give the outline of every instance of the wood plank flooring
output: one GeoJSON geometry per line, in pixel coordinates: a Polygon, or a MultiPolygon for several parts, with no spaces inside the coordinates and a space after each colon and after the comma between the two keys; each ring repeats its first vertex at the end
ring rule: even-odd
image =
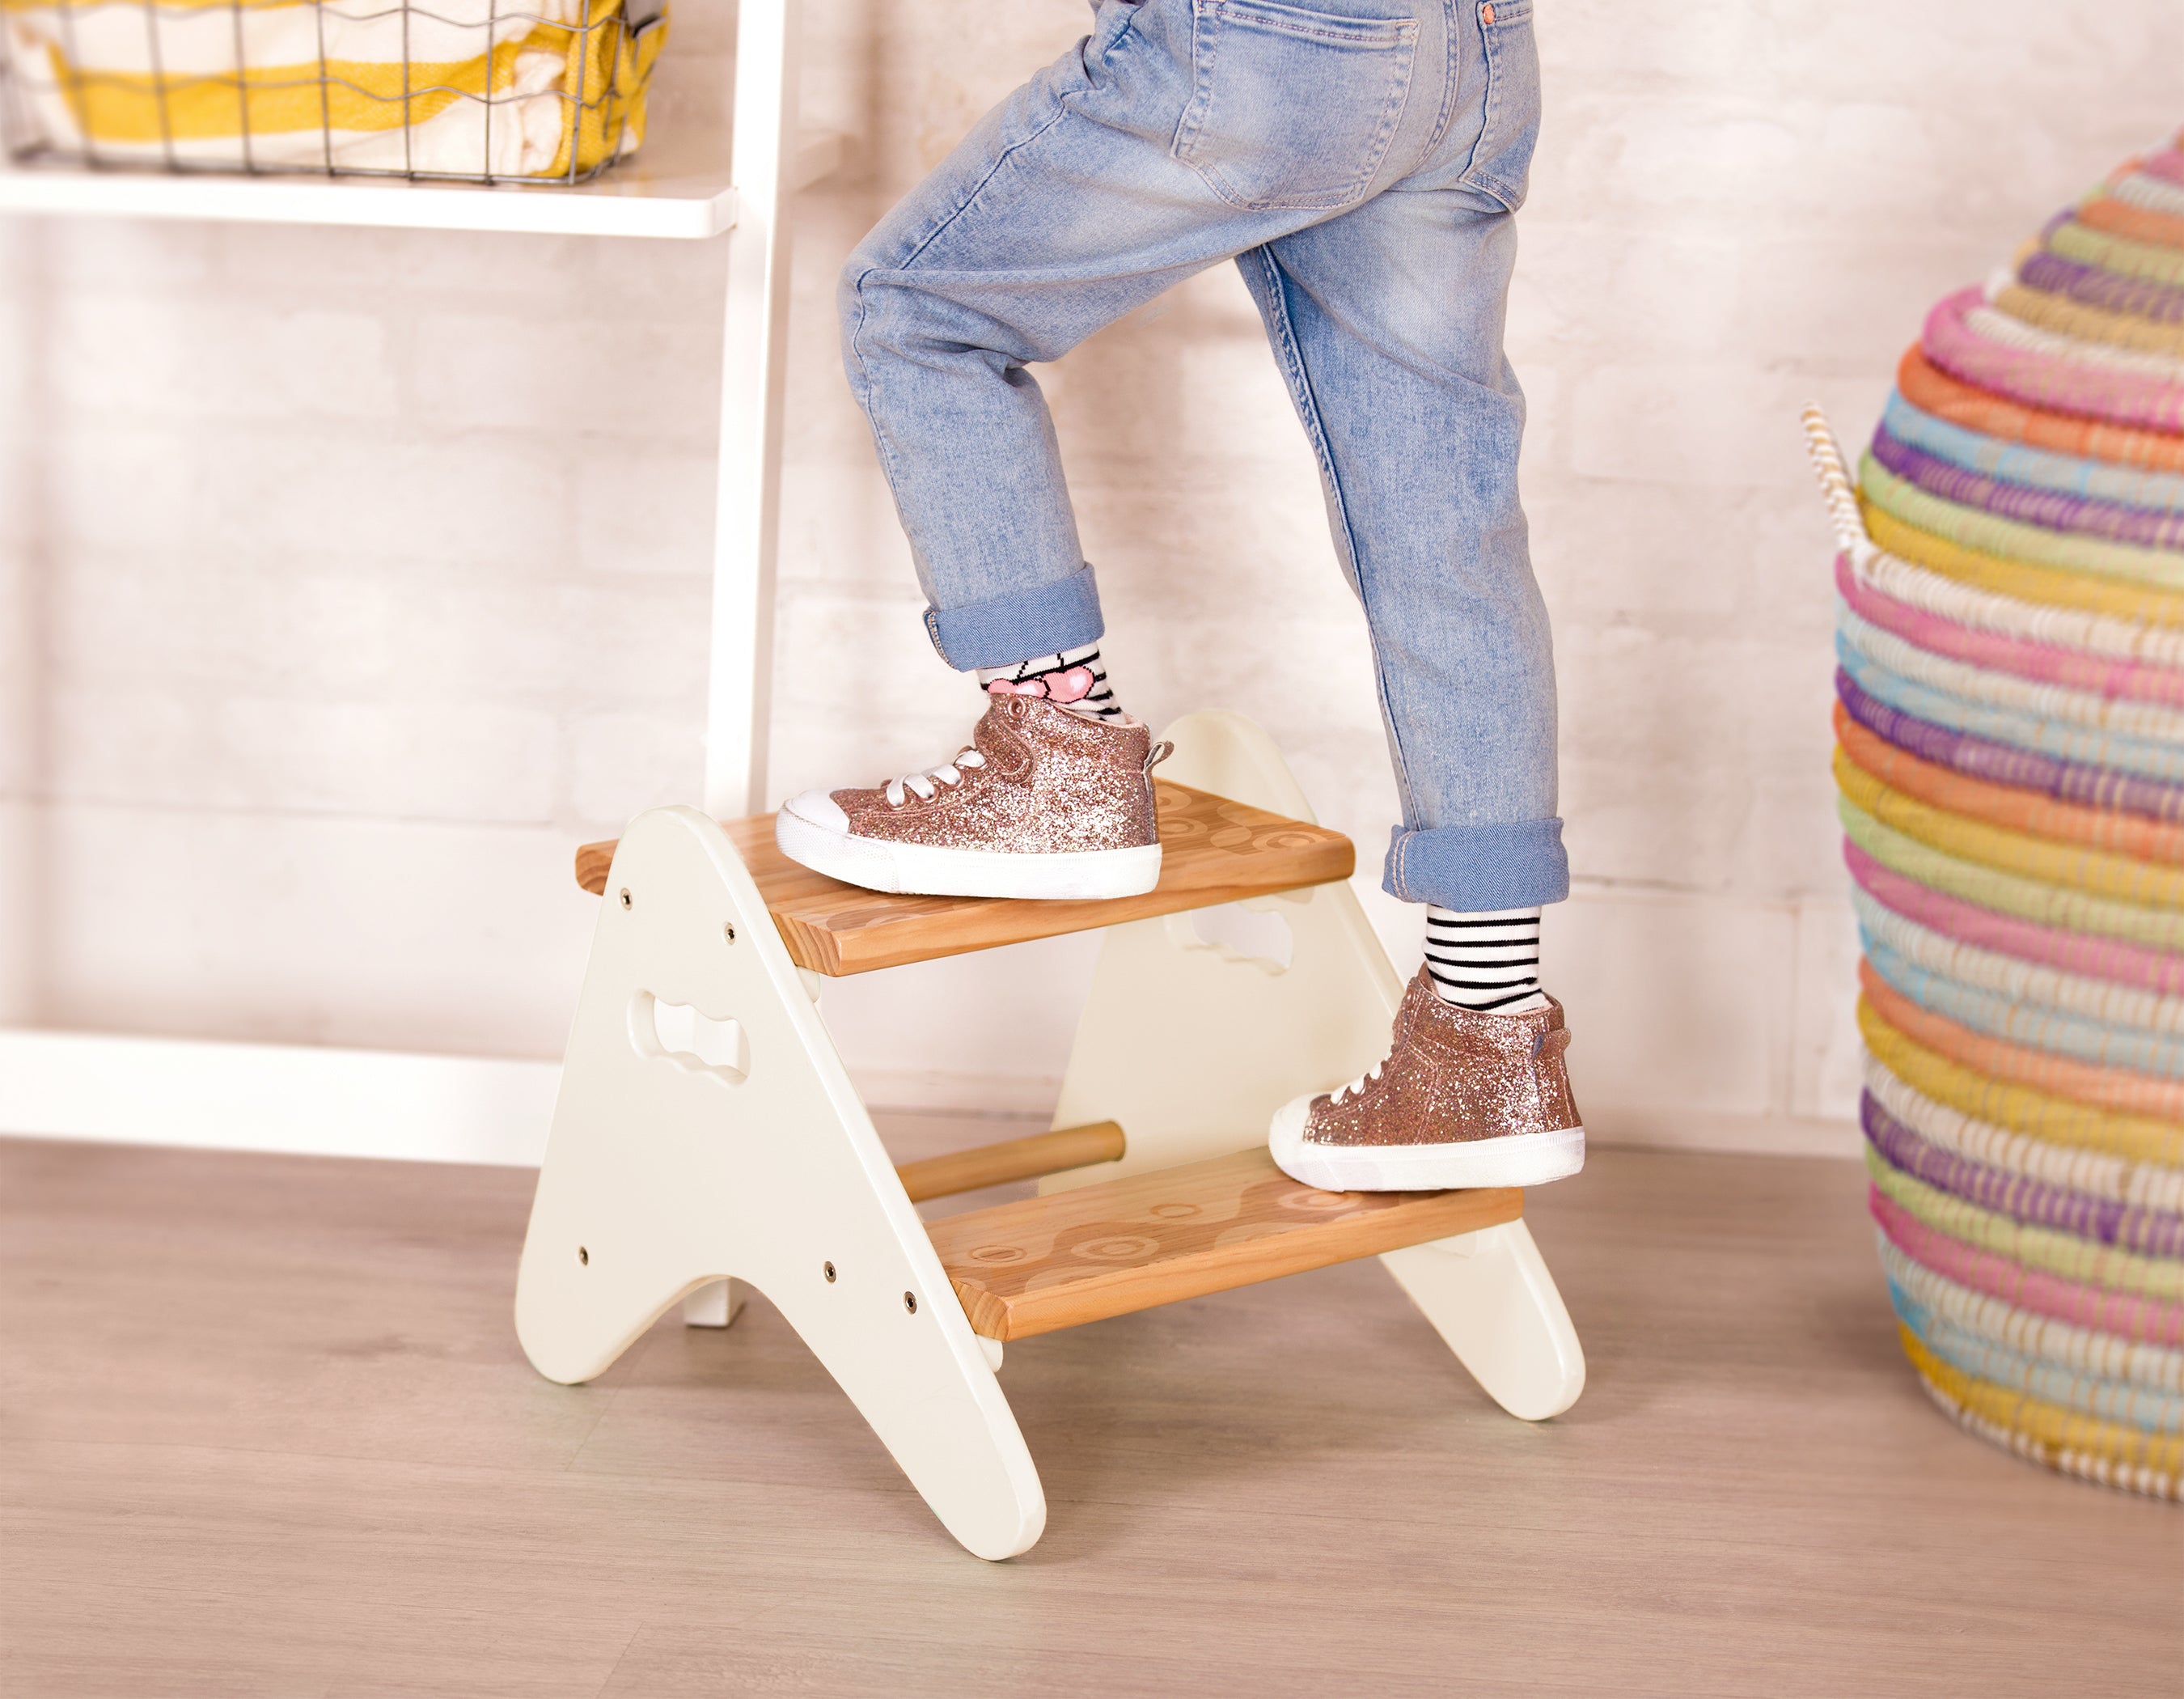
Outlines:
{"type": "MultiPolygon", "coordinates": [[[[1603,1150],[1582,1177],[1529,1195],[1526,1211],[1587,1345],[1591,1384],[1566,1418],[1528,1428],[1490,1407],[1374,1263],[1344,1265],[1013,1345],[1002,1379],[1047,1484],[1049,1532],[1025,1558],[991,1567],[949,1541],[840,1395],[761,1300],[726,1333],[661,1325],[593,1386],[550,1386],[519,1355],[509,1307],[532,1176],[510,1170],[179,1152],[0,1141],[0,1692],[28,1699],[404,1696],[1036,1695],[2089,1695],[2174,1696],[2184,1667],[2184,1519],[2176,1511],[2046,1474],[1958,1431],[1925,1401],[1896,1348],[1852,1164],[1603,1150]]],[[[1017,1130],[898,1116],[883,1124],[899,1160],[1017,1130]]]]}

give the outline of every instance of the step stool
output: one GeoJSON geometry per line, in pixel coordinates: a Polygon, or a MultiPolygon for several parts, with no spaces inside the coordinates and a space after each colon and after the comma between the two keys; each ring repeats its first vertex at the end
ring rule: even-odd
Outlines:
{"type": "Polygon", "coordinates": [[[1568,1408],[1584,1386],[1584,1359],[1565,1309],[1522,1219],[1518,1189],[1330,1194],[1295,1183],[1273,1167],[1263,1146],[1269,1117],[1288,1098],[1357,1076],[1383,1057],[1402,987],[1346,881],[1355,858],[1348,839],[1320,827],[1269,738],[1238,715],[1197,713],[1167,731],[1176,750],[1156,783],[1164,863],[1159,887],[1141,897],[1082,903],[892,896],[843,885],[782,857],[768,816],[720,823],[682,806],[639,815],[620,841],[579,851],[579,881],[604,897],[520,1268],[515,1325],[529,1359],[550,1380],[577,1384],[599,1375],[675,1302],[698,1324],[730,1323],[744,1282],[762,1290],[841,1385],[950,1533],[979,1557],[1000,1560],[1030,1548],[1045,1522],[1040,1481],[996,1377],[1006,1341],[1375,1254],[1488,1393],[1515,1417],[1540,1421],[1568,1408]],[[822,979],[1097,927],[1107,928],[1050,1134],[893,1167],[815,1007],[822,979]],[[1234,902],[1286,922],[1292,950],[1287,965],[1201,939],[1189,911],[1234,902]],[[913,1201],[1037,1176],[1041,1195],[923,1223],[913,1201]]]}

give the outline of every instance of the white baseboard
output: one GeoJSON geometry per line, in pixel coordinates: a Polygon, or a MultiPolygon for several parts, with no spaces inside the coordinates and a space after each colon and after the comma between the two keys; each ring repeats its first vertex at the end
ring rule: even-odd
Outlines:
{"type": "Polygon", "coordinates": [[[1745,1115],[1720,1112],[1691,1112],[1624,1107],[1588,1100],[1584,1105],[1588,1144],[1600,1147],[1633,1147],[1761,1155],[1857,1158],[1863,1154],[1864,1139],[1855,1121],[1775,1114],[1745,1115]]]}
{"type": "Polygon", "coordinates": [[[536,1167],[543,1157],[560,1067],[554,1062],[14,1029],[0,1031],[0,1129],[14,1134],[173,1146],[536,1167]]]}
{"type": "MultiPolygon", "coordinates": [[[[534,1167],[542,1161],[560,1069],[556,1062],[16,1029],[0,1031],[0,1134],[194,1148],[534,1167]]],[[[1588,1136],[1598,1145],[1781,1155],[1852,1156],[1861,1147],[1856,1125],[1846,1121],[1623,1108],[1595,1101],[1587,1105],[1588,1136]]],[[[857,1087],[875,1107],[1005,1116],[1043,1116],[1052,1107],[1060,1082],[1029,1077],[880,1069],[852,1071],[857,1087]]]]}
{"type": "Polygon", "coordinates": [[[997,1116],[1045,1117],[1050,1115],[1060,1095],[1061,1082],[1058,1078],[861,1067],[846,1061],[851,1080],[867,1105],[872,1108],[997,1116]]]}

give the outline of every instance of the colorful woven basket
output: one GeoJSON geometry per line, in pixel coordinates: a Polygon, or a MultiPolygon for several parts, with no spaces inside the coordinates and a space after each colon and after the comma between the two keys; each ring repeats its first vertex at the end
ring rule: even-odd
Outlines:
{"type": "Polygon", "coordinates": [[[1808,409],[1805,426],[1839,537],[1836,777],[1864,956],[1858,1019],[1868,1051],[1861,1114],[1881,1260],[1905,1350],[1933,1400],[1967,1428],[2052,1468],[2173,1501],[2184,1492],[2184,134],[2058,215],[1987,287],[1950,295],[1931,311],[1853,482],[1825,421],[1808,409]]]}

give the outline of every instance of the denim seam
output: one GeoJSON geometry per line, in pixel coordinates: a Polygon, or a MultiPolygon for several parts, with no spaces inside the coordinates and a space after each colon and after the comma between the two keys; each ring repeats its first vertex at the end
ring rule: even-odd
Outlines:
{"type": "MultiPolygon", "coordinates": [[[[1042,138],[1053,127],[1069,114],[1065,103],[1074,90],[1057,97],[1056,112],[1034,131],[1004,149],[989,169],[961,199],[956,206],[894,265],[870,265],[858,274],[854,286],[858,293],[860,307],[858,332],[861,331],[866,312],[864,290],[866,280],[878,271],[909,271],[931,245],[967,211],[973,202],[1016,153],[1042,138]]],[[[861,348],[857,350],[861,365],[864,359],[861,348]]]]}
{"type": "MultiPolygon", "coordinates": [[[[1258,27],[1274,33],[1345,42],[1370,47],[1399,43],[1407,34],[1416,35],[1413,20],[1384,20],[1384,28],[1379,32],[1369,34],[1362,31],[1349,32],[1302,27],[1265,19],[1255,19],[1246,13],[1235,19],[1245,28],[1258,27]]],[[[1212,9],[1217,12],[1228,9],[1224,0],[1216,0],[1212,9]]]]}
{"type": "Polygon", "coordinates": [[[1434,153],[1445,138],[1454,114],[1458,82],[1457,9],[1458,0],[1443,0],[1445,47],[1444,89],[1441,104],[1431,136],[1419,155],[1419,166],[1434,153]]]}
{"type": "MultiPolygon", "coordinates": [[[[889,439],[878,404],[880,397],[880,384],[861,347],[861,337],[869,315],[869,304],[865,287],[866,278],[882,268],[872,266],[861,272],[852,286],[857,300],[857,317],[849,338],[850,350],[855,359],[863,393],[857,398],[866,415],[883,470],[899,512],[902,512],[897,478],[897,452],[889,439]]],[[[939,640],[929,617],[926,621],[930,638],[938,652],[939,640]]],[[[918,553],[916,538],[911,538],[913,553],[918,553]]]]}
{"type": "Polygon", "coordinates": [[[1481,156],[1494,130],[1505,93],[1506,76],[1501,73],[1495,43],[1494,25],[1488,25],[1481,15],[1484,5],[1474,5],[1474,16],[1478,19],[1487,80],[1481,131],[1460,182],[1487,195],[1513,213],[1517,209],[1512,197],[1487,174],[1480,170],[1481,156]]]}
{"type": "Polygon", "coordinates": [[[1376,694],[1390,746],[1406,825],[1414,811],[1407,764],[1386,691],[1385,673],[1377,638],[1373,633],[1365,575],[1348,509],[1290,314],[1283,272],[1268,247],[1256,249],[1266,282],[1282,363],[1342,531],[1342,547],[1349,563],[1348,577],[1367,616],[1368,643],[1373,651],[1376,694]]]}

